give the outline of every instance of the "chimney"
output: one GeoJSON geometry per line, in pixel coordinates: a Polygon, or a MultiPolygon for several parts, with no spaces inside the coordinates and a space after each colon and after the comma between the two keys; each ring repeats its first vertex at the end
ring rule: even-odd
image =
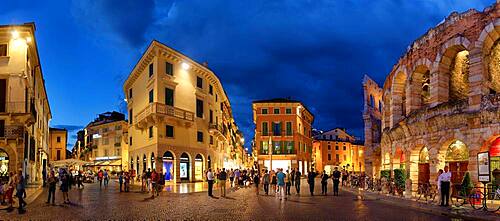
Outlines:
{"type": "Polygon", "coordinates": [[[205,60],[202,64],[203,66],[208,68],[208,62],[206,61],[205,60]]]}

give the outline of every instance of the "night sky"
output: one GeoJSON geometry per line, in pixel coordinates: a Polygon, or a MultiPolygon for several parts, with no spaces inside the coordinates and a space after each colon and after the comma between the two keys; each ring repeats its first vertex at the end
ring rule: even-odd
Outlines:
{"type": "Polygon", "coordinates": [[[354,0],[323,1],[319,0],[301,1],[297,0],[279,1],[260,0],[246,1],[226,0],[174,1],[127,0],[94,1],[90,0],[56,1],[3,0],[0,12],[0,24],[35,22],[37,27],[36,37],[53,117],[50,126],[68,128],[70,135],[68,148],[73,146],[77,130],[82,128],[100,113],[114,110],[126,112],[122,84],[152,39],[156,39],[200,62],[207,61],[210,67],[219,77],[230,99],[236,121],[245,136],[247,145],[253,136],[253,127],[251,104],[252,100],[286,97],[302,101],[315,115],[314,128],[324,130],[342,126],[356,136],[363,137],[362,109],[363,105],[361,80],[364,74],[368,74],[380,84],[409,45],[429,29],[435,26],[453,11],[463,12],[470,8],[481,10],[494,3],[494,0],[476,0],[472,1],[454,0],[393,0],[378,0],[374,1],[354,0]]]}

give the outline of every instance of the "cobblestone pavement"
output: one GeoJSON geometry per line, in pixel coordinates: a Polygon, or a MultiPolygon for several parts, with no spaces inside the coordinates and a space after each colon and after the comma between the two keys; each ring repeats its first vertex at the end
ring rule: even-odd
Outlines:
{"type": "MultiPolygon", "coordinates": [[[[20,219],[41,220],[111,220],[145,220],[235,220],[451,220],[447,217],[424,213],[406,208],[381,203],[376,200],[358,200],[356,195],[345,191],[341,191],[341,196],[337,197],[329,196],[309,196],[307,186],[303,181],[302,196],[291,195],[287,201],[281,201],[274,196],[255,195],[254,188],[245,188],[234,191],[229,191],[226,198],[209,198],[205,192],[183,194],[164,192],[158,198],[150,199],[148,194],[139,192],[136,187],[131,193],[120,193],[117,189],[117,184],[112,182],[109,188],[100,190],[98,184],[87,184],[83,190],[70,190],[70,196],[71,204],[63,204],[61,191],[56,192],[56,206],[45,204],[47,193],[46,189],[34,202],[27,206],[27,214],[18,215],[16,210],[9,213],[4,210],[0,210],[0,220],[16,220],[20,219]]],[[[320,188],[318,183],[315,191],[319,195],[320,188]]],[[[213,195],[218,196],[220,192],[216,191],[213,195]]],[[[292,194],[296,192],[292,189],[292,194]]]]}

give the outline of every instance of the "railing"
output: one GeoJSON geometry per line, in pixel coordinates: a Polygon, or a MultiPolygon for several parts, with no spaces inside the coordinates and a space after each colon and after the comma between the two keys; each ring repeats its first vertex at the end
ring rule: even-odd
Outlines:
{"type": "Polygon", "coordinates": [[[162,114],[166,115],[189,121],[194,121],[194,113],[189,111],[185,110],[175,107],[155,102],[150,104],[136,115],[135,116],[135,122],[139,122],[141,121],[148,116],[152,114],[162,114]]]}
{"type": "MultiPolygon", "coordinates": [[[[296,154],[296,153],[295,149],[286,149],[282,150],[284,149],[277,150],[275,149],[272,154],[275,155],[285,155],[296,154]]],[[[269,150],[260,149],[259,154],[266,155],[270,155],[269,150]]]]}
{"type": "Polygon", "coordinates": [[[10,139],[23,138],[24,128],[24,126],[8,125],[3,127],[3,130],[0,129],[0,138],[10,139]]]}

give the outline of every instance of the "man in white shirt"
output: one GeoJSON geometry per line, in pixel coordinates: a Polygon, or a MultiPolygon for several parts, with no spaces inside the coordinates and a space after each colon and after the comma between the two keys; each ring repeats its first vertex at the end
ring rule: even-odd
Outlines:
{"type": "Polygon", "coordinates": [[[214,175],[212,171],[211,172],[211,168],[210,167],[207,173],[208,189],[208,196],[209,196],[213,197],[212,192],[214,180],[214,175]]]}
{"type": "Polygon", "coordinates": [[[441,202],[440,206],[444,206],[448,207],[449,205],[449,194],[450,188],[451,172],[449,172],[449,167],[447,166],[444,167],[444,171],[438,178],[438,185],[440,186],[441,194],[441,202]]]}

